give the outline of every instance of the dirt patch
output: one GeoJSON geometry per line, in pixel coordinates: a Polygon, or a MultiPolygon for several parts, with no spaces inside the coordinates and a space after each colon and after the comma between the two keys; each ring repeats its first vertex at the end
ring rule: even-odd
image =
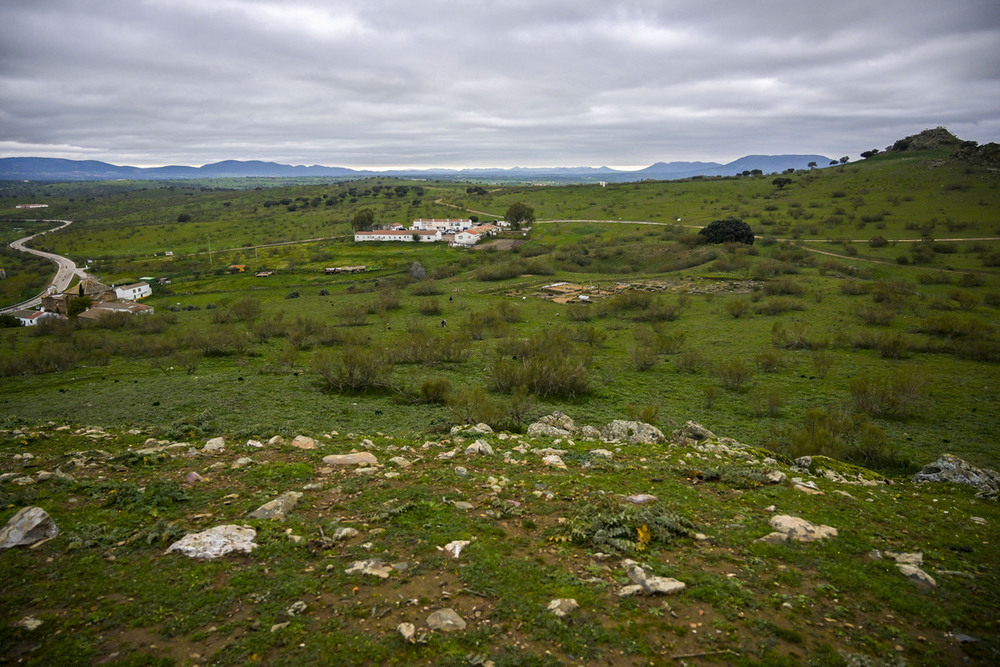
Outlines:
{"type": "Polygon", "coordinates": [[[478,250],[483,250],[489,248],[493,248],[499,250],[510,250],[526,243],[527,239],[507,239],[497,239],[483,243],[478,244],[472,248],[478,250]]]}

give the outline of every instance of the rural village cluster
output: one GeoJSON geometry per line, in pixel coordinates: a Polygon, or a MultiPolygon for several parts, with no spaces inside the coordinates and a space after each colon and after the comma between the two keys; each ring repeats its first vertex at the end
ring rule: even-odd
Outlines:
{"type": "MultiPolygon", "coordinates": [[[[69,317],[71,300],[77,297],[90,298],[90,306],[81,312],[72,314],[85,319],[97,319],[113,313],[150,314],[155,310],[150,306],[138,303],[139,300],[152,294],[150,283],[156,278],[143,277],[140,282],[118,287],[104,285],[95,279],[86,279],[61,293],[50,287],[44,296],[39,310],[21,309],[10,313],[25,326],[33,326],[46,319],[69,317]]],[[[415,219],[409,230],[399,223],[391,223],[379,229],[354,232],[354,242],[445,242],[454,247],[471,247],[510,225],[505,220],[487,224],[478,224],[471,219],[415,219]]],[[[325,269],[327,274],[360,272],[367,267],[338,267],[325,269]]],[[[246,269],[244,265],[234,265],[229,268],[240,273],[246,269]]],[[[47,206],[25,204],[16,208],[30,208],[47,206]]],[[[272,272],[261,272],[258,276],[267,276],[272,272]]],[[[0,268],[0,278],[7,277],[0,268]]]]}

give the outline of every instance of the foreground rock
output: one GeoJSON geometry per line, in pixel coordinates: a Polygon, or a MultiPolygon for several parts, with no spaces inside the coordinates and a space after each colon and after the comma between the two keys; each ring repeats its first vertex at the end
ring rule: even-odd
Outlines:
{"type": "Polygon", "coordinates": [[[756,540],[775,544],[790,541],[811,542],[837,536],[838,532],[835,528],[825,525],[815,525],[801,518],[788,515],[778,515],[771,518],[770,525],[776,531],[756,540]]]}
{"type": "Polygon", "coordinates": [[[376,465],[378,462],[376,457],[371,452],[362,452],[358,453],[335,455],[328,455],[323,458],[323,463],[330,465],[376,465]]]}
{"type": "Polygon", "coordinates": [[[177,551],[192,558],[213,559],[226,555],[234,551],[248,553],[252,551],[257,545],[254,541],[257,532],[251,526],[227,525],[222,525],[197,533],[193,533],[186,535],[167,549],[167,553],[177,551]]]}
{"type": "Polygon", "coordinates": [[[996,499],[1000,493],[1000,473],[989,469],[980,469],[951,454],[942,454],[937,460],[926,466],[912,478],[914,482],[946,482],[973,486],[978,492],[977,497],[996,499]]]}
{"type": "Polygon", "coordinates": [[[682,591],[686,588],[686,584],[676,579],[672,578],[649,575],[634,560],[627,559],[621,562],[628,576],[634,585],[626,586],[619,590],[619,596],[626,597],[642,593],[649,594],[672,594],[682,591]]]}
{"type": "Polygon", "coordinates": [[[41,507],[26,507],[15,514],[0,531],[0,549],[7,549],[17,546],[29,546],[48,539],[56,537],[59,533],[59,529],[51,518],[41,507]]]}
{"type": "Polygon", "coordinates": [[[580,607],[576,599],[568,598],[552,599],[547,608],[547,610],[557,617],[564,617],[580,607]]]}
{"type": "Polygon", "coordinates": [[[466,627],[466,623],[453,609],[448,608],[438,610],[429,615],[426,622],[428,627],[432,630],[437,630],[445,632],[452,632],[464,630],[466,627]]]}
{"type": "Polygon", "coordinates": [[[666,441],[665,437],[661,430],[649,424],[643,422],[622,420],[614,420],[606,426],[600,429],[601,439],[607,442],[625,442],[629,444],[656,444],[666,441]]]}
{"type": "Polygon", "coordinates": [[[285,519],[287,515],[294,507],[303,494],[301,492],[289,491],[266,503],[249,514],[247,518],[260,519],[281,520],[285,519]]]}

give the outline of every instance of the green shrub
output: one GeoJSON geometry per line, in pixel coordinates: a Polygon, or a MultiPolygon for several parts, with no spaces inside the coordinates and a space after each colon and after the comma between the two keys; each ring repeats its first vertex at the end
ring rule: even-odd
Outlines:
{"type": "Polygon", "coordinates": [[[725,306],[726,312],[736,320],[746,314],[750,309],[750,302],[744,298],[730,299],[726,302],[725,306]]]}
{"type": "Polygon", "coordinates": [[[905,366],[898,369],[890,376],[878,375],[868,375],[853,379],[850,384],[850,393],[857,408],[861,411],[873,415],[900,419],[905,418],[919,401],[926,395],[927,377],[926,373],[921,367],[905,366]]]}
{"type": "Polygon", "coordinates": [[[427,403],[437,403],[442,404],[446,403],[451,391],[451,384],[447,378],[439,377],[434,377],[426,380],[421,384],[420,391],[420,395],[422,400],[427,403]]]}
{"type": "Polygon", "coordinates": [[[314,354],[312,361],[312,368],[318,374],[325,389],[341,391],[356,391],[389,386],[393,365],[384,349],[363,347],[356,345],[347,345],[340,351],[322,350],[314,354]]]}
{"type": "Polygon", "coordinates": [[[589,375],[588,368],[591,358],[588,350],[573,346],[563,333],[546,331],[523,339],[509,341],[498,348],[496,357],[486,372],[497,391],[508,392],[521,385],[541,396],[555,396],[574,397],[589,391],[589,375]]]}
{"type": "Polygon", "coordinates": [[[737,357],[720,360],[716,366],[716,373],[725,389],[738,392],[742,390],[753,375],[753,370],[751,366],[744,358],[737,357]]]}

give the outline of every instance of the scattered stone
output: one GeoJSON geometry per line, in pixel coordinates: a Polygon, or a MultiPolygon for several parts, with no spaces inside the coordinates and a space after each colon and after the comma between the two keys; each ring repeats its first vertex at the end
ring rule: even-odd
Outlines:
{"type": "Polygon", "coordinates": [[[301,435],[297,435],[289,444],[293,447],[306,450],[313,450],[317,448],[315,441],[313,438],[301,435]]]}
{"type": "Polygon", "coordinates": [[[622,560],[622,565],[626,570],[627,575],[634,585],[625,587],[618,592],[620,596],[628,596],[643,592],[649,594],[672,594],[686,589],[686,584],[676,579],[649,575],[634,561],[630,559],[622,560]]]}
{"type": "Polygon", "coordinates": [[[445,632],[463,631],[466,627],[466,623],[453,609],[445,608],[436,611],[429,615],[426,621],[428,627],[432,630],[437,630],[445,632]]]}
{"type": "Polygon", "coordinates": [[[621,420],[614,420],[600,430],[601,438],[607,442],[626,442],[630,444],[655,444],[667,440],[661,430],[645,422],[621,420]]]}
{"type": "Polygon", "coordinates": [[[17,477],[11,480],[11,483],[16,485],[23,486],[35,484],[36,480],[30,476],[20,476],[22,477],[17,477]]]}
{"type": "Polygon", "coordinates": [[[453,503],[453,504],[456,509],[464,511],[468,511],[474,509],[474,507],[471,503],[464,501],[457,501],[453,503]]]}
{"type": "Polygon", "coordinates": [[[481,439],[476,441],[464,450],[464,454],[468,456],[473,455],[493,455],[494,451],[488,443],[481,439]]]}
{"type": "Polygon", "coordinates": [[[773,484],[780,484],[786,482],[787,476],[784,472],[777,470],[773,470],[766,473],[766,477],[768,481],[773,484]]]}
{"type": "Polygon", "coordinates": [[[204,452],[210,452],[221,451],[225,449],[225,443],[223,437],[216,437],[208,440],[201,451],[204,452]]]}
{"type": "Polygon", "coordinates": [[[375,456],[369,452],[362,452],[358,453],[328,455],[323,458],[323,463],[330,465],[377,465],[377,460],[375,456]]]}
{"type": "Polygon", "coordinates": [[[404,640],[410,643],[414,643],[415,639],[415,627],[412,623],[402,622],[397,626],[397,630],[404,640]]]}
{"type": "Polygon", "coordinates": [[[471,544],[471,540],[456,540],[447,544],[443,547],[437,547],[438,550],[444,551],[456,559],[459,558],[461,552],[467,545],[471,544]]]}
{"type": "Polygon", "coordinates": [[[15,626],[23,628],[29,631],[33,631],[39,628],[44,623],[33,616],[27,616],[14,623],[15,626]]]}
{"type": "Polygon", "coordinates": [[[461,425],[452,427],[450,433],[451,435],[462,434],[476,435],[483,434],[490,434],[494,433],[493,429],[488,425],[484,423],[480,423],[475,425],[461,425]]]}
{"type": "Polygon", "coordinates": [[[249,439],[246,444],[248,447],[257,448],[261,448],[264,446],[262,442],[253,439],[249,439]]]}
{"type": "Polygon", "coordinates": [[[793,489],[810,495],[826,495],[823,491],[819,490],[813,486],[798,483],[793,485],[793,489]]]}
{"type": "Polygon", "coordinates": [[[973,486],[978,492],[977,497],[996,499],[1000,493],[1000,473],[990,469],[980,469],[951,454],[942,454],[937,460],[925,467],[913,477],[913,482],[946,482],[973,486]]]}
{"type": "Polygon", "coordinates": [[[374,449],[375,445],[372,440],[366,438],[361,441],[360,446],[365,449],[374,449]]]}
{"type": "Polygon", "coordinates": [[[284,520],[288,514],[294,507],[303,494],[295,491],[288,491],[261,506],[249,514],[248,518],[254,519],[273,520],[284,520]]]}
{"type": "Polygon", "coordinates": [[[458,466],[454,468],[454,470],[456,475],[463,478],[468,476],[468,470],[464,467],[458,466]]]}
{"type": "Polygon", "coordinates": [[[331,538],[335,541],[340,541],[354,537],[358,535],[359,531],[352,527],[338,527],[331,538]]]}
{"type": "Polygon", "coordinates": [[[191,484],[200,482],[205,479],[198,473],[193,471],[187,474],[185,478],[186,482],[191,484]]]}
{"type": "Polygon", "coordinates": [[[928,574],[920,568],[914,565],[903,563],[897,563],[896,568],[912,582],[920,587],[931,588],[936,587],[936,581],[928,574]]]}
{"type": "Polygon", "coordinates": [[[705,440],[717,438],[715,434],[703,426],[695,422],[688,420],[679,430],[675,431],[671,434],[671,440],[676,443],[684,445],[693,445],[705,440]]]}
{"type": "Polygon", "coordinates": [[[658,499],[655,495],[647,494],[633,494],[624,498],[625,501],[636,505],[641,505],[657,501],[658,499]]]}
{"type": "Polygon", "coordinates": [[[273,446],[285,446],[285,440],[280,436],[276,435],[268,440],[268,445],[273,446]]]}
{"type": "Polygon", "coordinates": [[[391,566],[378,558],[360,561],[356,561],[344,572],[348,574],[360,574],[377,577],[384,579],[389,577],[392,570],[391,566]]]}
{"type": "Polygon", "coordinates": [[[439,453],[436,458],[439,460],[449,460],[453,458],[456,454],[456,450],[450,450],[450,451],[439,453]]]}
{"type": "Polygon", "coordinates": [[[304,601],[300,600],[294,603],[287,609],[285,611],[286,614],[293,617],[305,612],[307,608],[307,604],[304,601]]]}
{"type": "Polygon", "coordinates": [[[771,518],[770,525],[776,531],[756,541],[777,544],[791,540],[805,542],[811,542],[837,536],[838,533],[836,529],[826,525],[816,525],[798,517],[787,515],[778,515],[771,518]]]}
{"type": "Polygon", "coordinates": [[[241,457],[235,461],[230,465],[231,469],[240,469],[254,463],[253,459],[249,457],[241,457]]]}
{"type": "Polygon", "coordinates": [[[257,532],[251,526],[227,525],[222,525],[197,533],[191,533],[186,535],[167,549],[166,553],[177,551],[192,558],[214,559],[235,551],[250,553],[257,545],[254,541],[257,532]]]}
{"type": "Polygon", "coordinates": [[[970,516],[970,520],[974,523],[981,525],[987,525],[988,521],[984,518],[976,516],[970,516]]]}
{"type": "Polygon", "coordinates": [[[281,623],[273,624],[270,629],[270,632],[273,633],[286,628],[291,624],[287,621],[281,623]]]}
{"type": "Polygon", "coordinates": [[[600,440],[601,437],[600,430],[593,426],[589,425],[585,425],[580,430],[579,435],[584,440],[600,440]]]}
{"type": "Polygon", "coordinates": [[[412,466],[412,462],[405,458],[401,456],[397,456],[390,459],[389,458],[389,462],[396,466],[400,468],[408,468],[412,466]]]}
{"type": "Polygon", "coordinates": [[[560,456],[555,454],[551,454],[543,457],[542,462],[544,465],[561,469],[566,469],[566,465],[560,456]]]}
{"type": "Polygon", "coordinates": [[[54,538],[59,534],[59,529],[49,515],[40,507],[25,507],[15,514],[0,531],[0,549],[7,549],[17,546],[30,546],[42,541],[54,538]]]}
{"type": "Polygon", "coordinates": [[[564,599],[560,598],[551,600],[547,608],[551,613],[558,617],[564,617],[573,611],[579,608],[579,605],[575,599],[564,599]]]}
{"type": "Polygon", "coordinates": [[[606,449],[596,449],[589,452],[591,456],[597,456],[605,458],[610,460],[614,456],[612,452],[606,449]]]}

